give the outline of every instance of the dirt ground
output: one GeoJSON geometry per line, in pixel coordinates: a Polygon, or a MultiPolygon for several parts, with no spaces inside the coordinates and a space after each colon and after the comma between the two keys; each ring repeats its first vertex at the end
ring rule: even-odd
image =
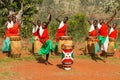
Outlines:
{"type": "MultiPolygon", "coordinates": [[[[85,57],[78,57],[83,53],[81,49],[83,49],[84,44],[75,43],[77,44],[79,44],[75,46],[74,52],[75,54],[74,62],[72,66],[72,70],[67,71],[63,70],[61,63],[61,58],[59,57],[50,57],[50,59],[49,61],[54,65],[46,65],[42,62],[44,61],[42,59],[41,62],[36,61],[38,60],[23,61],[25,60],[21,61],[17,60],[18,61],[12,61],[2,62],[1,60],[6,58],[6,56],[0,52],[0,80],[71,80],[75,79],[80,80],[120,80],[120,61],[119,57],[116,59],[111,58],[105,63],[100,60],[97,61],[97,62],[89,58],[85,57]],[[80,44],[81,46],[81,47],[79,46],[80,44]]],[[[24,46],[22,47],[24,48],[22,52],[25,56],[31,56],[29,51],[31,47],[29,42],[23,41],[24,46]]],[[[0,42],[0,46],[2,43],[2,39],[0,42]]],[[[1,45],[0,47],[1,49],[1,45]]]]}

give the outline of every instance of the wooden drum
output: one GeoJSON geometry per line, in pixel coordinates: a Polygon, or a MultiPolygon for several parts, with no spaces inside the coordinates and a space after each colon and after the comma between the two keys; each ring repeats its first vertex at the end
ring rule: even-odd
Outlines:
{"type": "Polygon", "coordinates": [[[67,70],[71,70],[71,66],[73,63],[73,46],[74,48],[73,44],[63,44],[62,49],[63,49],[62,52],[62,64],[64,69],[67,70]]]}
{"type": "Polygon", "coordinates": [[[107,53],[114,53],[114,47],[115,39],[113,38],[109,38],[109,42],[108,46],[107,53]]]}
{"type": "Polygon", "coordinates": [[[95,37],[88,37],[85,42],[85,53],[87,54],[91,54],[95,53],[95,49],[96,39],[95,37]]]}
{"type": "Polygon", "coordinates": [[[62,45],[65,44],[73,44],[73,40],[72,36],[61,36],[60,38],[59,36],[58,47],[58,53],[61,53],[62,51],[62,45]]]}
{"type": "Polygon", "coordinates": [[[38,37],[36,37],[38,36],[34,37],[34,53],[38,53],[43,44],[40,42],[38,37]]]}
{"type": "Polygon", "coordinates": [[[10,45],[11,51],[11,55],[20,54],[21,54],[21,40],[19,36],[10,36],[10,45]]]}

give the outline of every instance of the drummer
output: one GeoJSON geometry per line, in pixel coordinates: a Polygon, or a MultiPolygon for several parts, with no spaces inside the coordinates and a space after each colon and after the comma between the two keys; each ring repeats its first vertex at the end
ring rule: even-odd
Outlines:
{"type": "MultiPolygon", "coordinates": [[[[38,31],[39,27],[42,28],[42,25],[40,20],[37,20],[37,25],[33,20],[32,23],[34,26],[32,32],[33,35],[31,39],[32,47],[32,49],[34,49],[34,40],[37,36],[38,38],[38,31]]],[[[32,50],[32,51],[33,51],[34,50],[32,50]]]]}
{"type": "Polygon", "coordinates": [[[19,23],[14,15],[12,15],[9,17],[10,23],[9,21],[6,25],[5,34],[5,39],[3,43],[2,50],[3,52],[7,52],[5,51],[9,52],[10,50],[10,38],[8,37],[13,36],[19,36],[19,31],[20,23],[19,23]]]}
{"type": "Polygon", "coordinates": [[[114,44],[114,51],[116,51],[117,47],[116,41],[118,36],[118,34],[117,23],[115,23],[111,26],[110,30],[109,37],[110,38],[114,39],[115,43],[114,44]]]}
{"type": "Polygon", "coordinates": [[[44,54],[45,56],[46,54],[46,58],[45,63],[46,65],[50,64],[50,65],[52,64],[48,61],[49,57],[49,55],[50,51],[52,55],[54,55],[53,51],[52,42],[49,38],[49,37],[48,33],[49,35],[48,31],[48,27],[47,29],[49,22],[50,24],[51,18],[51,14],[49,14],[49,18],[48,22],[43,22],[41,26],[39,27],[38,32],[39,39],[42,44],[43,42],[43,45],[40,49],[38,53],[40,55],[44,54]]]}
{"type": "Polygon", "coordinates": [[[60,23],[60,24],[57,30],[56,37],[56,41],[54,51],[56,54],[58,50],[57,51],[58,47],[58,41],[60,36],[66,36],[67,34],[67,25],[68,17],[67,16],[63,18],[65,19],[63,21],[59,20],[59,17],[63,15],[62,14],[60,15],[55,19],[60,23]]]}
{"type": "MultiPolygon", "coordinates": [[[[101,53],[105,53],[105,56],[107,51],[108,45],[108,41],[109,43],[108,36],[108,27],[107,27],[109,23],[113,20],[116,14],[116,9],[112,17],[107,21],[106,22],[102,19],[99,20],[100,25],[99,23],[98,25],[99,31],[99,36],[98,37],[101,51],[101,53]]],[[[106,60],[106,57],[105,58],[106,60]]]]}
{"type": "Polygon", "coordinates": [[[90,21],[88,21],[91,26],[90,25],[89,34],[89,38],[94,39],[96,40],[95,49],[95,55],[98,51],[99,52],[98,37],[97,39],[98,35],[98,20],[94,20],[92,24],[90,21]]]}

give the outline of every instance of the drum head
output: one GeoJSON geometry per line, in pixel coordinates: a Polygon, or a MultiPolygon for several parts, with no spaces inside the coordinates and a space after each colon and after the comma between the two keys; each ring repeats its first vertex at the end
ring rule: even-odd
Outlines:
{"type": "Polygon", "coordinates": [[[72,40],[73,39],[72,36],[61,36],[60,35],[59,40],[72,40]]]}
{"type": "Polygon", "coordinates": [[[20,41],[21,40],[19,36],[10,36],[10,41],[20,41]]]}

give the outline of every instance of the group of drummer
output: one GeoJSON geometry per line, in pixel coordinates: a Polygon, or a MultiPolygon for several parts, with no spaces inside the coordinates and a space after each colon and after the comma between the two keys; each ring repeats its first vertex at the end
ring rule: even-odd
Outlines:
{"type": "Polygon", "coordinates": [[[113,19],[115,17],[116,13],[116,10],[114,14],[106,23],[103,19],[99,19],[99,22],[98,20],[94,20],[92,24],[88,19],[89,24],[91,25],[89,31],[89,35],[88,39],[97,39],[95,40],[96,42],[95,47],[95,51],[94,51],[96,55],[100,56],[101,53],[105,53],[106,57],[105,55],[105,59],[107,56],[108,48],[110,45],[109,44],[112,39],[114,41],[114,45],[113,48],[114,46],[114,51],[115,51],[117,47],[116,42],[116,41],[118,34],[117,24],[115,22],[113,25],[109,26],[110,27],[110,31],[108,31],[108,25],[113,19]]]}
{"type": "MultiPolygon", "coordinates": [[[[49,39],[48,26],[51,21],[52,16],[51,16],[50,12],[48,16],[48,20],[47,22],[45,21],[41,23],[40,19],[39,21],[38,19],[36,24],[34,21],[32,22],[34,26],[33,29],[32,34],[33,32],[32,43],[34,46],[34,41],[37,37],[42,44],[42,46],[39,50],[38,53],[39,55],[43,54],[47,55],[46,56],[45,64],[51,64],[48,61],[50,51],[53,56],[55,52],[56,53],[57,53],[58,45],[58,43],[59,37],[64,36],[67,34],[67,25],[68,17],[65,17],[63,21],[59,20],[59,17],[62,15],[59,15],[56,19],[60,24],[57,30],[56,37],[56,41],[55,46],[53,49],[52,41],[49,39]]],[[[89,36],[88,38],[94,39],[92,38],[96,39],[95,49],[95,53],[98,53],[99,56],[99,53],[103,52],[107,52],[108,45],[109,41],[109,39],[114,39],[112,40],[116,41],[118,34],[117,24],[115,24],[115,23],[111,26],[110,31],[108,35],[108,29],[107,25],[112,21],[116,14],[116,10],[114,14],[106,23],[103,19],[100,19],[99,22],[97,21],[99,20],[94,20],[92,24],[89,20],[89,22],[91,26],[89,32],[89,36]]],[[[10,51],[10,36],[19,36],[19,33],[20,23],[19,23],[14,15],[12,15],[8,17],[9,21],[6,24],[5,33],[4,37],[5,39],[3,43],[2,50],[3,51],[10,51]]],[[[114,47],[116,50],[116,43],[114,47]]]]}
{"type": "MultiPolygon", "coordinates": [[[[38,19],[36,24],[33,20],[32,22],[34,26],[32,31],[33,35],[32,39],[32,43],[34,46],[34,41],[37,37],[42,44],[42,46],[38,52],[39,55],[44,54],[46,55],[46,60],[45,62],[46,64],[50,64],[48,61],[50,51],[52,55],[56,55],[53,53],[55,52],[56,54],[58,45],[58,40],[60,36],[65,36],[66,34],[67,24],[66,24],[68,20],[68,17],[65,17],[63,21],[59,20],[59,17],[62,15],[60,15],[55,19],[60,23],[60,27],[59,25],[56,35],[56,39],[55,48],[53,48],[52,41],[49,39],[48,26],[51,21],[52,16],[51,16],[50,12],[48,16],[48,20],[47,22],[45,21],[41,23],[40,19],[39,21],[38,19]]],[[[19,36],[19,30],[20,26],[19,23],[16,18],[15,15],[11,15],[9,16],[8,17],[9,20],[6,24],[5,33],[4,37],[5,35],[5,39],[3,43],[2,49],[3,53],[5,51],[10,51],[10,40],[11,36],[19,36]]]]}

